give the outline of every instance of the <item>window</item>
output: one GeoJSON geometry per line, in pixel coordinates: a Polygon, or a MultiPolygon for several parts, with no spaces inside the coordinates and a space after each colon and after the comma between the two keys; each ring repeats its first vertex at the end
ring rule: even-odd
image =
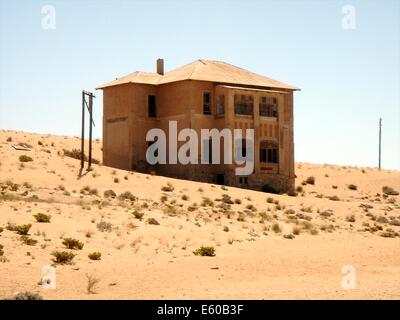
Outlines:
{"type": "Polygon", "coordinates": [[[207,92],[203,93],[203,114],[208,115],[212,114],[211,113],[211,94],[207,92]]]}
{"type": "Polygon", "coordinates": [[[152,95],[149,95],[148,98],[148,116],[151,117],[156,117],[156,96],[152,95]]]}
{"type": "Polygon", "coordinates": [[[278,145],[276,142],[270,141],[262,141],[260,144],[260,162],[263,163],[278,163],[279,161],[279,152],[278,145]]]}
{"type": "Polygon", "coordinates": [[[246,184],[247,186],[248,182],[248,178],[246,177],[239,177],[239,183],[242,184],[246,184]]]}
{"type": "Polygon", "coordinates": [[[216,106],[217,110],[216,111],[217,115],[224,115],[225,109],[225,97],[222,93],[222,95],[218,95],[217,98],[216,106]]]}
{"type": "Polygon", "coordinates": [[[271,117],[278,117],[278,105],[277,98],[269,97],[261,97],[259,105],[259,110],[260,116],[271,117]]]}
{"type": "Polygon", "coordinates": [[[235,114],[240,115],[253,115],[253,96],[249,95],[243,95],[235,94],[234,97],[234,102],[235,114]]]}

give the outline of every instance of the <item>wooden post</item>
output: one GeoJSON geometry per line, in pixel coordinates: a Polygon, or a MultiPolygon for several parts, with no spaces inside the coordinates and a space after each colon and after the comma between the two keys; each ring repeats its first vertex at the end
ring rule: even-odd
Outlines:
{"type": "Polygon", "coordinates": [[[81,171],[84,167],[84,134],[85,118],[84,113],[85,115],[85,94],[83,90],[82,93],[82,123],[81,140],[81,171]]]}
{"type": "Polygon", "coordinates": [[[88,164],[88,170],[90,170],[92,162],[92,135],[93,117],[92,113],[93,107],[92,109],[93,103],[93,96],[91,93],[89,96],[89,115],[90,119],[89,130],[89,145],[88,164]]]}
{"type": "Polygon", "coordinates": [[[381,132],[382,122],[382,118],[380,118],[379,121],[379,162],[378,167],[380,171],[381,168],[381,136],[382,136],[381,132]]]}

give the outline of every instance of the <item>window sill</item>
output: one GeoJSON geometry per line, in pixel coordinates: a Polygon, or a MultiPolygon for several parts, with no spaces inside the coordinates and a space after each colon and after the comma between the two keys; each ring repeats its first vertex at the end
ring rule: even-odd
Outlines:
{"type": "Polygon", "coordinates": [[[262,115],[259,116],[260,120],[267,121],[274,121],[274,122],[278,121],[278,117],[260,116],[262,115]]]}
{"type": "Polygon", "coordinates": [[[248,119],[254,118],[254,115],[247,115],[239,114],[235,114],[235,117],[242,118],[250,118],[248,119]]]}

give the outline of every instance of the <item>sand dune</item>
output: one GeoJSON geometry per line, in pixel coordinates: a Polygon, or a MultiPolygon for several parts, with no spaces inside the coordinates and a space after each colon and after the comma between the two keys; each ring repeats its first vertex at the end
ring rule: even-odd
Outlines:
{"type": "MultiPolygon", "coordinates": [[[[95,164],[93,170],[78,178],[80,161],[64,155],[65,150],[80,149],[79,138],[2,130],[0,134],[0,243],[0,298],[6,298],[23,291],[37,292],[46,299],[332,299],[400,299],[400,196],[383,194],[384,185],[400,192],[400,172],[379,169],[296,163],[297,195],[279,195],[124,171],[95,164]],[[42,268],[52,264],[56,269],[56,289],[46,289],[41,284],[42,268]],[[355,268],[355,287],[342,287],[343,277],[342,268],[347,265],[355,268]],[[54,263],[52,253],[56,251],[73,252],[75,256],[70,264],[54,263]],[[216,256],[204,257],[192,254],[202,246],[214,247],[216,256]],[[67,249],[63,242],[68,238],[78,239],[84,245],[81,250],[67,249]],[[20,235],[14,226],[32,224],[26,237],[20,235]],[[49,223],[37,222],[34,215],[40,213],[52,216],[49,223]],[[101,260],[92,260],[87,256],[95,251],[101,253],[101,260]],[[30,151],[15,150],[12,145],[30,146],[30,151]],[[105,197],[106,190],[112,190],[117,197],[105,197]],[[89,277],[98,281],[88,290],[89,277]],[[22,163],[20,157],[25,155],[33,160],[22,163]]],[[[94,142],[94,157],[101,162],[101,140],[94,142]]]]}

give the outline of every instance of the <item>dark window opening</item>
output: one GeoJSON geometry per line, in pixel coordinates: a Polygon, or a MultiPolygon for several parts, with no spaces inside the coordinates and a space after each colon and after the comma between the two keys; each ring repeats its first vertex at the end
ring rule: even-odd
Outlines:
{"type": "Polygon", "coordinates": [[[235,114],[242,115],[253,115],[253,109],[254,101],[253,96],[249,95],[243,95],[235,94],[234,97],[234,104],[235,114]]]}
{"type": "Polygon", "coordinates": [[[203,94],[203,114],[208,115],[212,114],[211,113],[211,94],[206,92],[204,93],[203,94]]]}
{"type": "Polygon", "coordinates": [[[279,161],[279,151],[277,143],[269,141],[262,141],[260,145],[260,162],[263,163],[278,163],[279,161]]]}
{"type": "Polygon", "coordinates": [[[261,97],[259,105],[259,110],[260,116],[271,117],[278,117],[278,103],[277,98],[269,97],[261,97]]]}
{"type": "Polygon", "coordinates": [[[242,184],[246,184],[247,186],[248,182],[248,178],[246,177],[239,177],[239,183],[242,184]]]}
{"type": "Polygon", "coordinates": [[[148,98],[148,116],[151,117],[155,117],[157,116],[156,109],[156,96],[152,95],[149,95],[148,98]]]}
{"type": "Polygon", "coordinates": [[[216,176],[216,180],[217,184],[222,185],[224,185],[224,174],[217,174],[216,176]]]}

